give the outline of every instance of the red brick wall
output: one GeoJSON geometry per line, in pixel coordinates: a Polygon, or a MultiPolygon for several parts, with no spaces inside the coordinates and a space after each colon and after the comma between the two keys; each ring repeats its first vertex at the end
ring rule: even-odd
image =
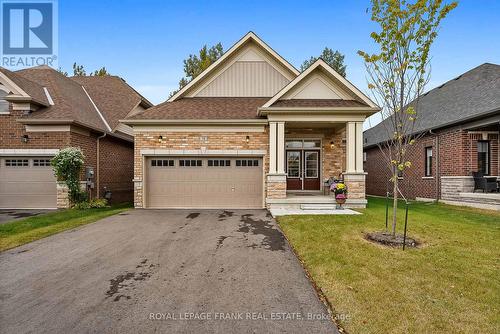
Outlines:
{"type": "Polygon", "coordinates": [[[104,197],[104,186],[112,192],[112,203],[133,202],[133,180],[134,149],[133,144],[107,136],[100,140],[100,166],[99,170],[100,176],[100,196],[104,197]]]}
{"type": "MultiPolygon", "coordinates": [[[[23,111],[13,111],[11,103],[10,108],[10,114],[4,115],[0,115],[0,148],[11,149],[60,149],[71,146],[81,148],[85,156],[85,162],[84,167],[91,166],[97,172],[97,143],[96,139],[98,134],[92,133],[88,133],[84,130],[80,130],[81,133],[64,131],[62,132],[26,132],[24,125],[15,120],[25,117],[23,111]],[[21,139],[24,135],[29,135],[29,142],[23,143],[21,139]]],[[[113,193],[112,201],[117,203],[127,201],[132,201],[133,197],[133,143],[128,142],[110,137],[106,137],[101,143],[101,179],[100,183],[101,191],[100,195],[104,196],[103,187],[107,186],[113,193]]],[[[97,190],[95,187],[91,192],[92,199],[97,195],[97,190]]],[[[85,167],[81,175],[81,180],[85,180],[85,167]]],[[[96,177],[94,181],[96,188],[97,186],[96,177]]]]}
{"type": "MultiPolygon", "coordinates": [[[[483,139],[482,134],[471,133],[469,129],[451,128],[435,132],[437,134],[428,134],[417,140],[415,145],[410,147],[407,154],[408,160],[412,162],[412,167],[405,170],[403,177],[398,180],[403,194],[409,198],[421,197],[428,198],[440,198],[440,189],[439,180],[435,175],[444,176],[470,176],[472,172],[477,170],[477,141],[483,139]],[[433,147],[433,163],[432,178],[425,177],[425,147],[433,147]]],[[[363,169],[368,173],[366,179],[366,186],[367,194],[385,196],[387,189],[392,190],[391,174],[387,165],[387,160],[379,147],[373,147],[365,150],[366,154],[366,161],[363,169]]],[[[490,143],[490,165],[491,175],[498,175],[499,153],[498,134],[489,134],[488,139],[490,143]]],[[[475,129],[472,131],[499,131],[497,126],[488,128],[475,129]]]]}
{"type": "Polygon", "coordinates": [[[4,115],[0,115],[0,148],[11,149],[55,149],[69,145],[69,137],[68,132],[32,132],[26,133],[24,125],[23,125],[15,120],[25,117],[22,111],[16,111],[12,110],[12,104],[10,104],[10,114],[4,115]],[[27,143],[23,143],[21,139],[24,135],[28,135],[30,139],[27,143]]]}

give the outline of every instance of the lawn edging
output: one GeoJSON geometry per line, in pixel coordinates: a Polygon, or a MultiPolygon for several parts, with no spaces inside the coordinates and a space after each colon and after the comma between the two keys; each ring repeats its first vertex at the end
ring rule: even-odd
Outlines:
{"type": "Polygon", "coordinates": [[[320,287],[315,281],[306,266],[305,263],[297,251],[288,238],[279,224],[279,218],[277,217],[275,218],[278,227],[285,239],[292,252],[297,259],[301,265],[303,269],[306,276],[312,285],[319,299],[326,307],[332,321],[337,328],[340,333],[348,333],[345,328],[341,324],[338,318],[333,305],[326,295],[320,287]]]}
{"type": "Polygon", "coordinates": [[[120,204],[114,206],[81,210],[75,209],[66,209],[30,217],[23,219],[5,223],[0,226],[0,252],[6,251],[62,232],[75,229],[128,210],[132,208],[130,204],[120,204]]]}

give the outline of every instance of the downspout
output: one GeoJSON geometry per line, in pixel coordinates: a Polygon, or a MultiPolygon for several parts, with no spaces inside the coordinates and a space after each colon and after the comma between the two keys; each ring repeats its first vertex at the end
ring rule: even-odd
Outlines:
{"type": "Polygon", "coordinates": [[[100,198],[100,139],[102,139],[106,137],[107,133],[105,131],[102,136],[97,137],[96,146],[97,155],[96,164],[96,170],[97,168],[96,175],[97,173],[96,181],[97,193],[96,198],[100,198]]]}

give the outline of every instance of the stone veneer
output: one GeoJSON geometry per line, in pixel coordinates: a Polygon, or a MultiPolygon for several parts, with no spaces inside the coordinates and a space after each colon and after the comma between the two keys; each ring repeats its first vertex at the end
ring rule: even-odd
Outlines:
{"type": "MultiPolygon", "coordinates": [[[[137,131],[134,136],[135,141],[134,160],[134,204],[136,208],[144,208],[144,203],[143,193],[144,187],[144,177],[143,172],[144,156],[140,151],[144,149],[197,150],[263,150],[268,152],[269,146],[269,137],[266,126],[264,132],[172,132],[150,131],[137,131]],[[164,137],[160,143],[159,136],[164,137]],[[249,135],[249,142],[245,141],[249,135]]],[[[264,172],[266,175],[269,169],[268,162],[268,154],[263,156],[264,172]]]]}
{"type": "MultiPolygon", "coordinates": [[[[144,177],[143,173],[144,156],[140,151],[151,149],[178,150],[264,150],[268,153],[269,147],[269,140],[268,127],[266,126],[264,132],[171,132],[136,130],[135,137],[134,162],[134,204],[136,208],[144,208],[144,177]],[[247,136],[251,137],[247,144],[246,140],[247,136]],[[164,138],[159,142],[159,136],[164,138]]],[[[286,129],[286,139],[314,137],[322,140],[321,158],[322,164],[321,182],[330,177],[339,177],[345,168],[345,128],[336,130],[330,129],[317,129],[313,132],[299,129],[286,129]],[[333,142],[335,146],[332,148],[329,143],[333,142]]],[[[286,199],[286,174],[280,174],[268,175],[269,167],[269,157],[267,153],[263,157],[265,179],[266,183],[264,197],[271,199],[286,199]]],[[[365,191],[365,174],[344,175],[349,189],[349,203],[351,207],[362,207],[366,206],[365,191]]]]}
{"type": "Polygon", "coordinates": [[[446,200],[461,200],[461,196],[459,194],[463,192],[468,193],[472,193],[474,188],[474,180],[472,176],[441,176],[441,199],[446,200]]]}

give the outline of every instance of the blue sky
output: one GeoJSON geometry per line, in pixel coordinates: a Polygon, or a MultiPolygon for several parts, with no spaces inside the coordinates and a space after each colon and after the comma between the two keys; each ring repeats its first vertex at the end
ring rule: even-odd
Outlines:
{"type": "MultiPolygon", "coordinates": [[[[367,0],[345,1],[151,1],[144,0],[100,1],[89,0],[81,1],[59,0],[59,66],[70,73],[73,61],[83,64],[88,71],[104,66],[113,74],[121,76],[152,102],[157,103],[164,101],[183,75],[182,60],[191,53],[195,53],[204,44],[212,45],[220,41],[226,49],[251,29],[292,64],[299,67],[303,60],[319,53],[326,45],[345,54],[348,79],[365,92],[366,84],[363,62],[356,53],[358,49],[371,50],[374,46],[368,35],[375,29],[366,10],[370,4],[367,0]]],[[[432,50],[432,77],[428,89],[434,87],[484,62],[500,63],[500,25],[497,20],[500,10],[500,1],[490,0],[463,0],[444,22],[432,50]]],[[[377,122],[375,116],[371,123],[377,122]]]]}

